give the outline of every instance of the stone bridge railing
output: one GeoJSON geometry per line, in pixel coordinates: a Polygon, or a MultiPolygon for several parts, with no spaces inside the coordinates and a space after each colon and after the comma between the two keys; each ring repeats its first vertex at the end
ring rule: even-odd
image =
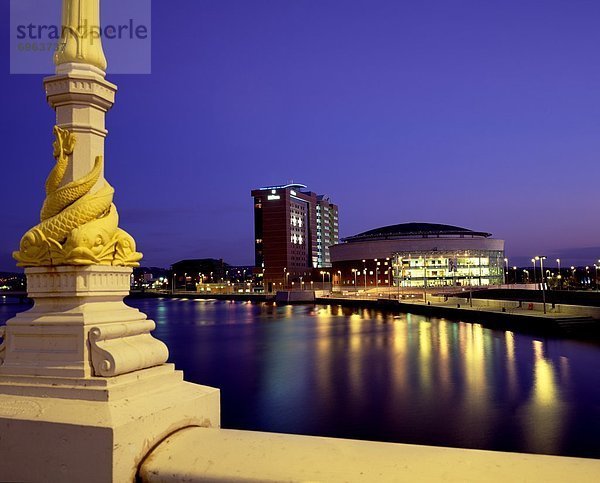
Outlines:
{"type": "Polygon", "coordinates": [[[244,431],[190,427],[174,433],[154,449],[141,465],[138,477],[143,482],[251,481],[396,482],[467,482],[568,482],[597,482],[600,475],[600,460],[423,446],[244,431]]]}

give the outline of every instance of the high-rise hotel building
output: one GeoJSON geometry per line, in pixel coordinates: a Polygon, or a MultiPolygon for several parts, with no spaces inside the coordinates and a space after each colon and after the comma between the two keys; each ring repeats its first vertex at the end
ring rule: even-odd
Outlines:
{"type": "Polygon", "coordinates": [[[255,263],[257,274],[264,277],[265,287],[269,290],[291,286],[292,282],[297,283],[301,278],[305,283],[310,281],[314,270],[331,266],[329,246],[339,243],[338,207],[325,196],[311,192],[303,184],[289,184],[281,186],[272,186],[253,190],[251,194],[254,200],[255,242],[255,263]]]}

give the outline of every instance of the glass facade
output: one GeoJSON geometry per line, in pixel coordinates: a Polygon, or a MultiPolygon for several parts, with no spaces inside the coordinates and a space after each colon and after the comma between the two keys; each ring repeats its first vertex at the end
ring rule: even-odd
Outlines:
{"type": "Polygon", "coordinates": [[[447,251],[416,252],[410,253],[393,253],[393,269],[394,285],[404,287],[432,287],[455,286],[481,286],[502,284],[504,280],[504,255],[503,251],[479,250],[453,252],[447,251]]]}

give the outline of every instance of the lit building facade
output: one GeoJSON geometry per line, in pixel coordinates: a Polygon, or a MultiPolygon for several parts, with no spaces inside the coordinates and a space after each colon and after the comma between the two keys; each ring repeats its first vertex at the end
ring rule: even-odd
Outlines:
{"type": "Polygon", "coordinates": [[[317,232],[317,266],[314,268],[326,268],[331,267],[331,260],[329,247],[339,243],[339,229],[338,210],[337,206],[332,203],[329,198],[320,194],[317,198],[316,210],[317,232]]]}
{"type": "Polygon", "coordinates": [[[251,192],[254,202],[255,242],[255,273],[263,279],[265,288],[269,291],[289,287],[297,283],[308,282],[311,278],[314,269],[330,267],[329,246],[339,242],[338,227],[338,208],[326,197],[309,191],[304,184],[289,184],[281,186],[273,186],[257,189],[251,192]]]}
{"type": "Polygon", "coordinates": [[[408,223],[384,227],[369,231],[344,239],[343,243],[330,247],[334,283],[344,288],[371,289],[379,286],[410,287],[478,286],[499,285],[504,282],[504,240],[491,238],[491,234],[447,225],[420,223],[408,223]]]}

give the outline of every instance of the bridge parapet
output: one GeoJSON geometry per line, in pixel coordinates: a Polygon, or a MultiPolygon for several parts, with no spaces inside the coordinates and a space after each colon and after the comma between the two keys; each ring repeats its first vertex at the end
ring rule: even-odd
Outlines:
{"type": "Polygon", "coordinates": [[[432,482],[499,481],[538,481],[562,483],[566,481],[596,482],[600,471],[600,460],[423,446],[232,430],[196,428],[188,428],[174,433],[154,449],[141,466],[139,474],[141,481],[148,483],[211,481],[326,481],[369,482],[428,481],[432,482]]]}

